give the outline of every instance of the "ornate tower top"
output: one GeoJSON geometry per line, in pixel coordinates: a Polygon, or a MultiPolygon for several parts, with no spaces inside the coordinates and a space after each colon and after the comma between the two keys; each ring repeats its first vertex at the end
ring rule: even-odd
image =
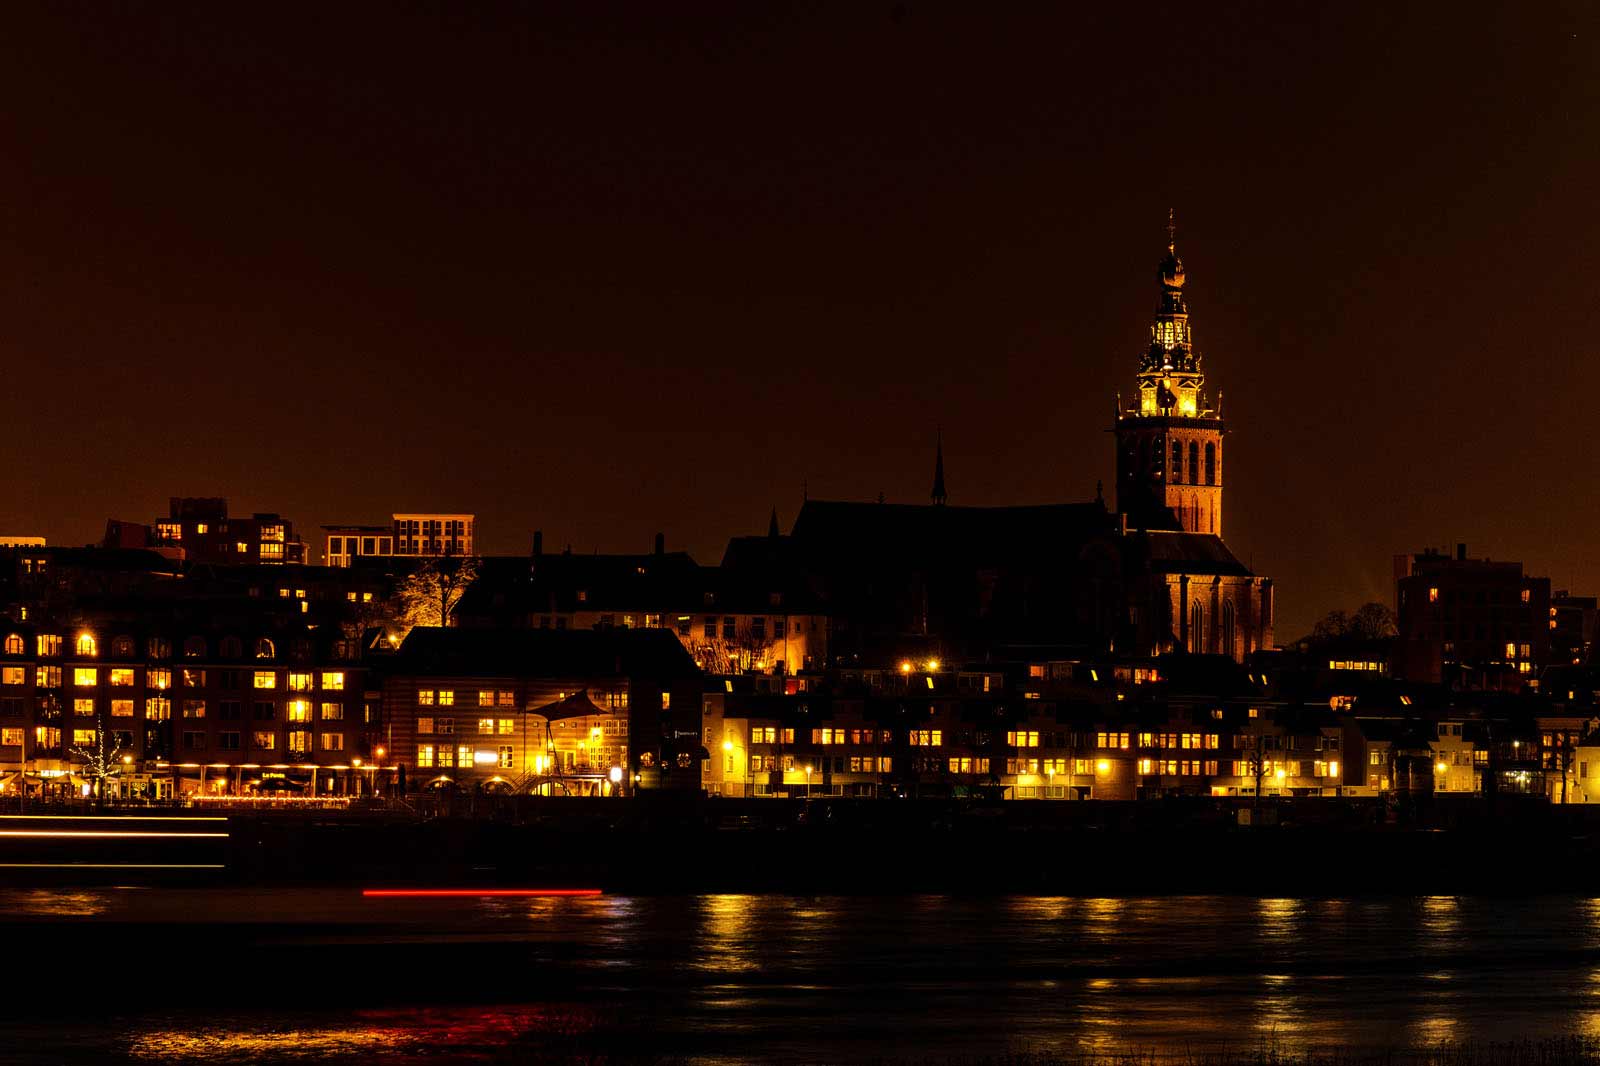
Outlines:
{"type": "Polygon", "coordinates": [[[1201,389],[1204,379],[1201,357],[1195,347],[1183,290],[1186,280],[1183,263],[1176,253],[1174,213],[1169,209],[1167,254],[1158,265],[1159,300],[1151,330],[1151,341],[1139,364],[1139,402],[1137,408],[1127,413],[1144,416],[1210,417],[1201,389]]]}

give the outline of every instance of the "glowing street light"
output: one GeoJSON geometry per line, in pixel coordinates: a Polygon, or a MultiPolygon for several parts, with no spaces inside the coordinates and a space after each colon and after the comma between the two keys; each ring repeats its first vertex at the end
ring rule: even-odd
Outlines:
{"type": "Polygon", "coordinates": [[[813,767],[809,764],[805,767],[806,781],[806,792],[807,800],[811,799],[811,778],[813,771],[813,767]]]}
{"type": "Polygon", "coordinates": [[[914,664],[909,660],[905,660],[900,663],[900,670],[902,674],[908,674],[912,672],[914,668],[914,664]]]}

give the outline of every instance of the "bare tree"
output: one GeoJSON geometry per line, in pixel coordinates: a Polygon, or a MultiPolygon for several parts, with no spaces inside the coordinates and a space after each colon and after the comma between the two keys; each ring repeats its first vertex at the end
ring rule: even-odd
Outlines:
{"type": "Polygon", "coordinates": [[[397,591],[402,622],[407,629],[417,626],[442,627],[452,624],[453,615],[464,593],[479,576],[480,562],[475,556],[447,556],[430,559],[416,571],[400,582],[397,591]]]}
{"type": "Polygon", "coordinates": [[[1341,639],[1374,640],[1392,638],[1398,633],[1394,612],[1384,604],[1370,601],[1351,613],[1340,610],[1331,611],[1316,623],[1312,632],[1303,642],[1318,645],[1341,639]]]}

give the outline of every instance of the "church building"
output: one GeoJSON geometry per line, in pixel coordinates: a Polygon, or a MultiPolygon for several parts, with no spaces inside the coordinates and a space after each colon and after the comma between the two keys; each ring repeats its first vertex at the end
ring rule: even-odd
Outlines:
{"type": "Polygon", "coordinates": [[[1176,255],[1174,228],[1169,214],[1167,254],[1158,265],[1159,298],[1149,344],[1138,364],[1136,401],[1127,407],[1118,399],[1116,421],[1117,509],[1124,529],[1132,531],[1124,554],[1146,588],[1130,605],[1139,645],[1153,651],[1181,648],[1195,653],[1222,654],[1242,661],[1251,652],[1272,647],[1273,589],[1270,579],[1257,577],[1223,543],[1224,433],[1220,394],[1214,406],[1206,393],[1202,358],[1196,346],[1184,292],[1186,277],[1182,260],[1176,255]]]}
{"type": "Polygon", "coordinates": [[[1102,500],[1009,507],[969,507],[950,504],[941,440],[937,441],[931,501],[925,505],[808,500],[787,536],[736,539],[723,563],[724,571],[747,571],[760,558],[763,579],[807,589],[828,614],[830,658],[840,662],[892,662],[917,652],[952,661],[1045,654],[1143,657],[1177,652],[1224,655],[1239,661],[1272,645],[1272,582],[1253,574],[1222,541],[1224,428],[1219,407],[1209,401],[1184,297],[1185,276],[1169,229],[1168,252],[1158,268],[1160,295],[1149,347],[1137,366],[1138,399],[1127,409],[1118,401],[1116,510],[1102,500]]]}

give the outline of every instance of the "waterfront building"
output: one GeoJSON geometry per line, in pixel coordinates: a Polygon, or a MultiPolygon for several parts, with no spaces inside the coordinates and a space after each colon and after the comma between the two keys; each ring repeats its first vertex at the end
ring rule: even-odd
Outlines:
{"type": "Polygon", "coordinates": [[[155,799],[244,794],[273,788],[313,794],[369,792],[380,763],[373,740],[378,723],[377,695],[366,688],[359,641],[327,637],[302,625],[269,625],[262,621],[202,626],[152,614],[145,619],[69,627],[12,623],[0,635],[0,759],[12,769],[9,789],[88,785],[95,758],[105,759],[117,791],[155,799]]]}
{"type": "Polygon", "coordinates": [[[659,629],[523,630],[443,629],[414,627],[385,666],[383,710],[393,757],[411,768],[415,788],[481,788],[510,792],[570,795],[613,795],[647,789],[699,790],[702,766],[710,756],[701,743],[701,674],[672,634],[659,629]]]}

